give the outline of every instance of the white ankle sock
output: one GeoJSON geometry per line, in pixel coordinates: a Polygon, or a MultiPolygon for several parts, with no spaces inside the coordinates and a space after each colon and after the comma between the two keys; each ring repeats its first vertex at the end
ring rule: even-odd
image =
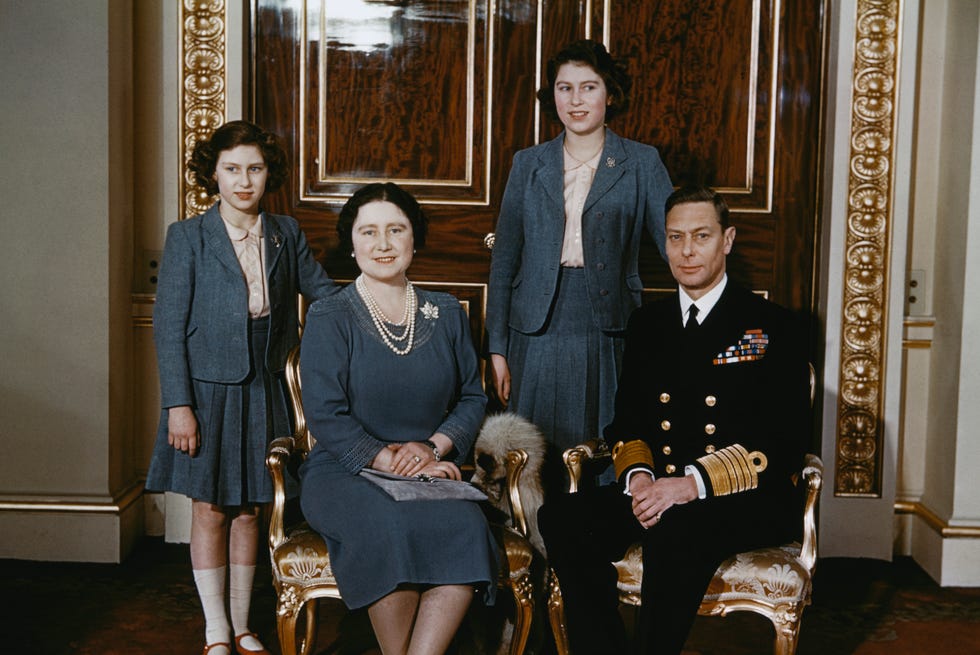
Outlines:
{"type": "MultiPolygon", "coordinates": [[[[230,568],[230,612],[232,624],[236,637],[250,631],[248,627],[248,619],[256,565],[242,565],[231,563],[230,568]]],[[[242,638],[241,646],[247,650],[263,650],[263,645],[258,640],[250,636],[242,638]]]]}
{"type": "Polygon", "coordinates": [[[206,630],[205,639],[207,645],[219,642],[229,643],[230,628],[225,609],[225,590],[226,566],[210,569],[194,569],[193,573],[206,621],[206,630]]]}

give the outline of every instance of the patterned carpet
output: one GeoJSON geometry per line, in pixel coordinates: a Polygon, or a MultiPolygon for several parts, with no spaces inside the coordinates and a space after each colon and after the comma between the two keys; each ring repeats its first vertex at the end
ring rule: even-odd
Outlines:
{"type": "MultiPolygon", "coordinates": [[[[198,654],[203,649],[203,622],[191,576],[187,545],[164,544],[159,539],[147,539],[123,565],[43,563],[0,559],[0,592],[7,608],[0,616],[0,652],[35,655],[198,654]]],[[[850,559],[829,559],[818,562],[813,605],[805,611],[798,655],[908,655],[935,652],[945,655],[980,654],[980,589],[939,588],[911,559],[901,558],[892,563],[850,559]]],[[[699,618],[686,647],[689,655],[754,655],[772,653],[772,628],[764,618],[743,612],[726,618],[699,618]]],[[[273,652],[278,653],[274,623],[275,601],[268,570],[261,567],[257,576],[252,628],[259,633],[273,652]]],[[[340,652],[330,648],[343,610],[338,604],[324,604],[318,652],[340,652]]]]}

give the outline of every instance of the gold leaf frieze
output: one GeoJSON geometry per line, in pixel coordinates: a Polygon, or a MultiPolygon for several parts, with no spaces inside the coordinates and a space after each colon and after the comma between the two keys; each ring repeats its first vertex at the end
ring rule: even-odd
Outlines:
{"type": "Polygon", "coordinates": [[[180,19],[182,51],[181,56],[180,107],[180,144],[184,171],[180,178],[180,199],[183,217],[189,217],[206,211],[212,199],[194,184],[194,180],[186,171],[186,164],[197,142],[207,137],[226,120],[227,93],[226,76],[227,61],[226,46],[226,6],[224,0],[183,0],[180,19]]]}
{"type": "Polygon", "coordinates": [[[895,117],[895,97],[901,9],[901,0],[858,0],[854,35],[855,59],[852,87],[847,222],[843,279],[844,278],[836,455],[835,495],[877,497],[881,495],[882,397],[881,389],[884,354],[886,287],[888,276],[888,239],[893,209],[892,198],[894,162],[893,141],[895,117]]]}

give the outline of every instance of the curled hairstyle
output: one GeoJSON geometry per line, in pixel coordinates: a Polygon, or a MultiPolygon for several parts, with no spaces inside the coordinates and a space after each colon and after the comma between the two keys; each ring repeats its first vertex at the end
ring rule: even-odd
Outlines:
{"type": "Polygon", "coordinates": [[[427,230],[428,220],[417,200],[409,193],[392,182],[366,184],[351,196],[342,208],[337,221],[337,231],[340,238],[340,246],[343,251],[352,251],[353,247],[352,239],[353,227],[360,209],[369,202],[382,201],[390,202],[400,209],[408,219],[412,227],[414,245],[416,249],[424,247],[427,230]]]}
{"type": "Polygon", "coordinates": [[[715,209],[717,218],[723,230],[727,229],[730,225],[729,209],[723,197],[715,190],[704,185],[696,184],[689,184],[678,188],[665,200],[665,216],[676,205],[701,202],[709,202],[713,204],[715,209]]]}
{"type": "Polygon", "coordinates": [[[583,64],[590,67],[601,77],[605,85],[609,102],[606,108],[606,120],[610,120],[629,109],[629,93],[632,86],[632,81],[623,62],[612,57],[603,44],[589,39],[584,39],[568,44],[546,63],[546,84],[536,93],[544,113],[554,120],[560,120],[554,98],[554,88],[559,69],[565,63],[583,64]]]}
{"type": "Polygon", "coordinates": [[[188,166],[197,185],[204,189],[210,195],[218,194],[218,185],[215,176],[217,162],[221,153],[235,148],[241,145],[253,145],[259,148],[268,170],[265,192],[273,192],[279,189],[285,181],[289,171],[287,157],[279,138],[275,135],[250,122],[240,120],[226,123],[217,129],[209,139],[198,141],[195,145],[188,166]]]}

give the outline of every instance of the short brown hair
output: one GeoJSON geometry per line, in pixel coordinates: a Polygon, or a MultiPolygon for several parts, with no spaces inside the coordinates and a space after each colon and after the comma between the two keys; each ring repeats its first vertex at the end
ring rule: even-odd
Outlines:
{"type": "Polygon", "coordinates": [[[723,230],[730,226],[730,213],[726,202],[720,193],[709,187],[698,184],[684,185],[676,190],[665,200],[665,216],[675,205],[700,202],[708,202],[713,203],[718,220],[723,230]]]}
{"type": "Polygon", "coordinates": [[[610,120],[617,115],[626,111],[629,107],[629,93],[632,86],[632,81],[623,62],[612,57],[603,44],[589,39],[584,39],[568,44],[546,63],[546,84],[537,93],[537,97],[545,114],[555,120],[559,120],[554,97],[554,88],[559,68],[566,63],[576,63],[589,66],[603,79],[610,102],[606,109],[606,119],[610,120]]]}
{"type": "Polygon", "coordinates": [[[268,171],[268,177],[265,189],[266,193],[273,192],[280,188],[288,176],[288,159],[278,136],[248,121],[239,120],[229,122],[216,129],[210,138],[195,143],[188,167],[197,185],[201,187],[210,195],[218,194],[218,186],[215,177],[216,166],[221,152],[233,149],[241,145],[256,145],[261,152],[268,171]]]}

